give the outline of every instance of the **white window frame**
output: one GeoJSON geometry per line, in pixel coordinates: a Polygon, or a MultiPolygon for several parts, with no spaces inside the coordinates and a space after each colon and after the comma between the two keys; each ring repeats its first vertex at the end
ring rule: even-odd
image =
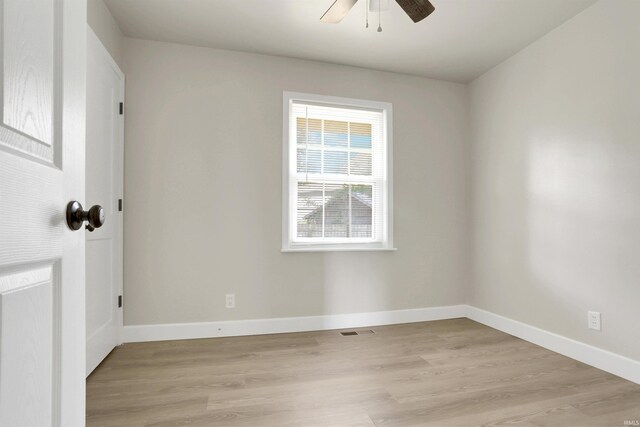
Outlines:
{"type": "Polygon", "coordinates": [[[393,245],[393,168],[392,155],[393,151],[392,112],[392,104],[384,102],[284,91],[283,96],[283,135],[282,210],[282,252],[347,251],[383,251],[396,250],[393,245]],[[296,124],[294,119],[290,121],[292,104],[296,101],[345,108],[357,108],[382,112],[382,134],[387,141],[383,150],[383,162],[385,166],[384,181],[385,189],[382,202],[382,208],[386,213],[387,221],[382,224],[383,229],[378,240],[366,239],[347,239],[343,242],[333,242],[329,243],[296,238],[296,226],[290,221],[296,217],[297,190],[295,177],[297,173],[296,166],[296,124]]]}

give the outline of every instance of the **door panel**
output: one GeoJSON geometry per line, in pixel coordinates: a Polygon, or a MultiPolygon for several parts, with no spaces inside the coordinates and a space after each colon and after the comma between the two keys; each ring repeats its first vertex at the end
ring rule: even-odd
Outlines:
{"type": "Polygon", "coordinates": [[[46,1],[0,0],[0,8],[2,15],[2,50],[1,54],[3,67],[2,90],[2,128],[0,142],[50,162],[54,161],[54,123],[58,112],[54,100],[60,83],[59,78],[61,73],[57,70],[61,53],[58,39],[62,2],[46,1]]]}
{"type": "Polygon", "coordinates": [[[55,350],[60,344],[59,330],[55,326],[59,301],[57,301],[57,284],[53,283],[53,266],[49,266],[6,276],[0,279],[0,336],[2,336],[2,349],[0,353],[0,377],[4,379],[0,385],[0,425],[5,426],[45,426],[53,424],[53,394],[48,391],[53,390],[55,370],[58,366],[59,356],[55,350]],[[29,405],[29,411],[18,411],[14,408],[25,409],[26,401],[29,405]]]}
{"type": "Polygon", "coordinates": [[[122,213],[118,209],[117,199],[122,198],[123,156],[123,116],[119,114],[119,104],[124,98],[124,76],[92,30],[87,28],[88,49],[87,58],[87,133],[86,156],[86,193],[87,207],[98,203],[105,209],[106,221],[102,227],[86,234],[86,262],[87,278],[86,285],[87,353],[86,374],[90,374],[96,367],[120,341],[120,331],[122,324],[122,309],[117,306],[118,297],[122,292],[122,213]]]}
{"type": "Polygon", "coordinates": [[[70,231],[65,224],[65,207],[70,199],[84,199],[84,171],[85,37],[86,3],[80,0],[0,0],[0,194],[0,426],[84,426],[84,235],[70,231]]]}

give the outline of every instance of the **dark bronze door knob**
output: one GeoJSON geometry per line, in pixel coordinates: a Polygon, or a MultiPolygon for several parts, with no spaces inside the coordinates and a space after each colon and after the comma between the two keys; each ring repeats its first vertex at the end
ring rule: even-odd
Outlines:
{"type": "Polygon", "coordinates": [[[84,211],[82,205],[77,201],[71,201],[67,206],[66,218],[69,228],[73,230],[79,230],[82,226],[83,222],[87,221],[86,229],[92,231],[100,227],[104,224],[106,215],[104,209],[99,205],[95,205],[87,211],[84,211]]]}

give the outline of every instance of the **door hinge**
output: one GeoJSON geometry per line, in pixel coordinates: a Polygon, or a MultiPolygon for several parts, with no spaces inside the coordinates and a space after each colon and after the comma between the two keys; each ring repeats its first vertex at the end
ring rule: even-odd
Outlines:
{"type": "Polygon", "coordinates": [[[119,114],[122,115],[123,115],[123,108],[124,110],[123,102],[120,102],[119,105],[119,114]]]}
{"type": "Polygon", "coordinates": [[[118,297],[118,308],[122,308],[123,304],[123,297],[124,296],[120,295],[118,297]]]}
{"type": "Polygon", "coordinates": [[[123,211],[123,201],[122,199],[118,199],[118,211],[123,211]]]}

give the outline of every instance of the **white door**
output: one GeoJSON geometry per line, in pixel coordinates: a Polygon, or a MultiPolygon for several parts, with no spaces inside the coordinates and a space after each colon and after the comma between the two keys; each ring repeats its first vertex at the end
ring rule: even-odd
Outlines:
{"type": "Polygon", "coordinates": [[[105,225],[86,234],[86,290],[87,350],[86,375],[90,374],[115,346],[120,345],[120,332],[122,325],[122,309],[119,304],[122,293],[122,229],[123,156],[124,122],[120,107],[124,94],[124,76],[92,30],[87,28],[87,80],[86,165],[86,200],[88,206],[99,204],[104,208],[106,215],[105,225]]]}
{"type": "Polygon", "coordinates": [[[66,205],[71,200],[84,201],[85,78],[86,62],[86,0],[0,0],[0,317],[0,427],[75,427],[84,425],[85,411],[84,373],[85,367],[84,231],[70,231],[65,222],[66,205]]]}

